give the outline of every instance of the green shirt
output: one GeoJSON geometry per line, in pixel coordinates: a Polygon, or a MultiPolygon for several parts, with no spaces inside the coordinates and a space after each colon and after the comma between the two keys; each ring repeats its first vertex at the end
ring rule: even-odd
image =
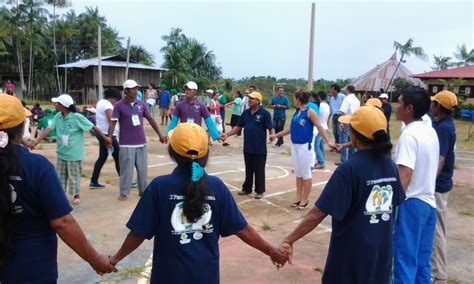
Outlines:
{"type": "Polygon", "coordinates": [[[239,97],[238,97],[234,100],[232,110],[232,115],[236,115],[240,116],[241,114],[241,109],[242,99],[239,97]]]}
{"type": "Polygon", "coordinates": [[[221,95],[218,99],[219,104],[223,107],[227,102],[227,98],[223,95],[221,95]]]}
{"type": "Polygon", "coordinates": [[[52,123],[47,127],[56,132],[57,136],[57,152],[58,158],[67,161],[82,161],[84,158],[84,132],[90,131],[94,125],[82,114],[70,112],[64,119],[61,112],[55,115],[52,123]]]}
{"type": "MultiPolygon", "coordinates": [[[[46,128],[51,124],[53,123],[54,117],[53,115],[49,115],[44,117],[39,121],[37,129],[40,130],[42,130],[46,128]]],[[[55,130],[51,130],[49,134],[48,133],[48,137],[56,137],[56,133],[55,130]]]]}

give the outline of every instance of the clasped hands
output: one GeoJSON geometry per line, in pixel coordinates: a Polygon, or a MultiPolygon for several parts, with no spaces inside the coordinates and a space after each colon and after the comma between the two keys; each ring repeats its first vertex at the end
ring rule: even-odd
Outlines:
{"type": "Polygon", "coordinates": [[[286,263],[292,264],[293,250],[293,246],[285,241],[281,243],[279,247],[272,247],[270,255],[271,260],[278,270],[283,267],[286,263]]]}

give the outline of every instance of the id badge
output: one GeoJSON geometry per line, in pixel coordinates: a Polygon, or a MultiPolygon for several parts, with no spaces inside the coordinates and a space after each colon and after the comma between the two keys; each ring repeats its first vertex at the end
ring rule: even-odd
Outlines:
{"type": "Polygon", "coordinates": [[[188,118],[187,121],[187,123],[194,123],[194,118],[188,118]]]}
{"type": "Polygon", "coordinates": [[[61,137],[62,145],[64,146],[68,146],[69,142],[68,144],[69,140],[69,135],[62,135],[61,137]]]}
{"type": "Polygon", "coordinates": [[[135,114],[136,115],[132,115],[132,122],[133,126],[138,126],[140,125],[140,121],[139,116],[135,114]]]}

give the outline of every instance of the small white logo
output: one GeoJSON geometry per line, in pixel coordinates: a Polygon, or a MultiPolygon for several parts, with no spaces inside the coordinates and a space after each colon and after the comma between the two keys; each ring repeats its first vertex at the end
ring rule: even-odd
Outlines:
{"type": "Polygon", "coordinates": [[[375,224],[379,223],[379,218],[378,220],[375,214],[372,214],[369,222],[371,223],[369,224],[375,224]]]}
{"type": "Polygon", "coordinates": [[[14,187],[10,184],[9,183],[9,187],[11,191],[11,196],[12,204],[13,202],[14,204],[17,199],[17,194],[14,189],[14,187]]]}
{"type": "Polygon", "coordinates": [[[203,235],[201,232],[196,232],[193,234],[193,238],[196,240],[198,240],[202,239],[203,235]]]}
{"type": "Polygon", "coordinates": [[[188,237],[186,233],[182,233],[184,234],[181,234],[180,241],[181,244],[187,244],[191,242],[191,239],[188,239],[188,237]]]}
{"type": "Polygon", "coordinates": [[[383,213],[381,218],[382,218],[383,221],[386,221],[390,220],[390,215],[386,213],[383,213]]]}

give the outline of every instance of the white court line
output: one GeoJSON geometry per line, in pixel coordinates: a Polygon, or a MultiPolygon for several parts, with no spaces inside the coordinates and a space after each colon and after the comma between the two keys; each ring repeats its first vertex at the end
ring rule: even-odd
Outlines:
{"type": "Polygon", "coordinates": [[[144,271],[140,274],[141,277],[137,280],[137,284],[146,284],[149,282],[151,274],[152,264],[153,257],[153,253],[152,253],[145,263],[145,267],[144,271]]]}

